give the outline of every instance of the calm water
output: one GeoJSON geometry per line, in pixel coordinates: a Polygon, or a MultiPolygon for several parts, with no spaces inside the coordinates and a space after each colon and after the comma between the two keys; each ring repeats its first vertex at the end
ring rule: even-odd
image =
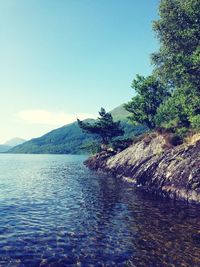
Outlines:
{"type": "Polygon", "coordinates": [[[128,184],[108,176],[97,174],[86,169],[82,163],[85,158],[81,156],[53,155],[6,155],[0,154],[0,266],[59,266],[138,266],[151,267],[174,266],[200,266],[200,207],[189,207],[183,204],[174,204],[168,201],[156,199],[141,192],[136,191],[128,184]]]}

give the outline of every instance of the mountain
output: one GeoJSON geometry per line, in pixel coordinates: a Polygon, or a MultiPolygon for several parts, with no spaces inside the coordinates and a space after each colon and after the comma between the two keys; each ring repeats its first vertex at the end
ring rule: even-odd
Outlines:
{"type": "Polygon", "coordinates": [[[74,154],[83,153],[81,147],[84,143],[89,142],[94,140],[94,137],[88,134],[82,132],[77,123],[78,122],[74,122],[74,123],[69,124],[62,127],[54,130],[46,134],[41,137],[32,139],[28,141],[21,145],[19,145],[13,148],[8,152],[12,153],[20,153],[47,154],[74,154]]]}
{"type": "Polygon", "coordinates": [[[27,141],[25,140],[17,137],[15,138],[14,138],[10,140],[9,140],[3,144],[0,144],[0,153],[4,153],[7,152],[14,147],[18,145],[20,145],[24,143],[25,142],[27,141]]]}
{"type": "Polygon", "coordinates": [[[9,146],[7,145],[1,144],[0,147],[0,153],[3,153],[9,151],[12,147],[13,146],[9,146]]]}
{"type": "Polygon", "coordinates": [[[25,142],[27,141],[21,138],[16,137],[14,138],[13,138],[4,143],[4,145],[10,146],[13,147],[24,143],[25,142]]]}
{"type": "MultiPolygon", "coordinates": [[[[39,153],[48,154],[80,154],[84,153],[83,146],[98,139],[94,137],[95,136],[85,133],[83,133],[76,121],[72,123],[64,126],[60,128],[54,130],[46,134],[41,137],[32,139],[28,141],[9,150],[9,153],[31,153],[35,154],[39,153]]],[[[121,116],[122,124],[126,133],[127,137],[131,136],[136,135],[144,131],[144,127],[135,127],[127,123],[127,116],[130,114],[124,110],[122,106],[120,106],[117,108],[110,112],[115,120],[121,116]]],[[[85,121],[95,121],[89,119],[85,121]]]]}
{"type": "Polygon", "coordinates": [[[116,120],[124,121],[128,122],[128,117],[130,116],[130,112],[126,111],[123,106],[124,106],[123,104],[115,108],[110,112],[112,115],[115,121],[116,120]]]}

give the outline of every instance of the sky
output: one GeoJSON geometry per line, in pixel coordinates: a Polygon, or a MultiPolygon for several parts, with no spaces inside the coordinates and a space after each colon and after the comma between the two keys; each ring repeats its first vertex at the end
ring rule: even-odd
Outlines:
{"type": "Polygon", "coordinates": [[[90,117],[95,118],[101,106],[109,111],[123,103],[128,102],[134,95],[134,91],[130,86],[137,73],[145,76],[151,74],[150,54],[158,50],[158,42],[152,29],[152,22],[158,18],[158,8],[159,0],[18,0],[0,0],[0,123],[1,127],[0,136],[0,144],[14,137],[20,137],[26,139],[40,136],[51,130],[72,122],[78,118],[82,119],[90,117]]]}

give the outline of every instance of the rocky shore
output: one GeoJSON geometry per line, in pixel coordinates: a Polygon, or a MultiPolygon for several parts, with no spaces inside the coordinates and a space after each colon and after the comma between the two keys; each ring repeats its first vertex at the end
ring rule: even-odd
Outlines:
{"type": "Polygon", "coordinates": [[[195,141],[175,147],[170,147],[167,142],[165,137],[158,133],[154,133],[145,137],[141,140],[136,142],[126,149],[118,153],[111,151],[102,152],[88,159],[84,164],[91,169],[110,173],[115,176],[121,177],[132,182],[148,191],[176,200],[183,200],[192,203],[200,203],[200,140],[195,141]]]}

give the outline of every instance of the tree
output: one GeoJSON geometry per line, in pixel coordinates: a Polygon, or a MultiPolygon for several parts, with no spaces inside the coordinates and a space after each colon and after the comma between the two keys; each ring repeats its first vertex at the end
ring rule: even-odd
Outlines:
{"type": "Polygon", "coordinates": [[[155,66],[155,72],[159,77],[161,79],[172,87],[174,91],[171,98],[159,108],[156,120],[158,125],[171,125],[188,127],[199,124],[200,110],[200,0],[161,0],[159,11],[160,19],[155,22],[153,26],[154,29],[160,42],[160,50],[152,55],[152,60],[155,66]]]}
{"type": "Polygon", "coordinates": [[[159,11],[160,19],[154,22],[153,28],[156,32],[160,43],[160,47],[159,52],[152,55],[152,59],[156,69],[156,73],[166,81],[175,87],[179,87],[191,85],[198,91],[200,91],[200,0],[161,0],[159,11]]]}
{"type": "Polygon", "coordinates": [[[115,122],[114,123],[113,118],[111,114],[106,112],[104,108],[101,108],[99,115],[100,117],[93,123],[84,122],[77,119],[79,127],[84,131],[89,133],[94,134],[100,137],[101,139],[101,143],[107,145],[110,141],[111,143],[112,139],[116,137],[124,134],[124,131],[121,126],[119,121],[115,122]]]}
{"type": "Polygon", "coordinates": [[[146,78],[142,76],[138,75],[137,75],[136,79],[133,80],[132,84],[132,88],[136,91],[137,95],[133,97],[131,101],[124,106],[126,110],[130,112],[132,114],[130,118],[135,123],[144,125],[151,129],[155,128],[156,125],[155,120],[155,116],[159,107],[166,99],[169,95],[168,89],[154,76],[149,76],[146,78]]]}
{"type": "Polygon", "coordinates": [[[158,108],[157,113],[155,117],[156,125],[160,127],[168,128],[179,127],[185,127],[189,128],[193,124],[197,125],[197,119],[199,118],[200,110],[200,98],[196,95],[194,91],[196,91],[191,87],[187,87],[186,89],[181,88],[177,88],[167,100],[158,108]]]}

